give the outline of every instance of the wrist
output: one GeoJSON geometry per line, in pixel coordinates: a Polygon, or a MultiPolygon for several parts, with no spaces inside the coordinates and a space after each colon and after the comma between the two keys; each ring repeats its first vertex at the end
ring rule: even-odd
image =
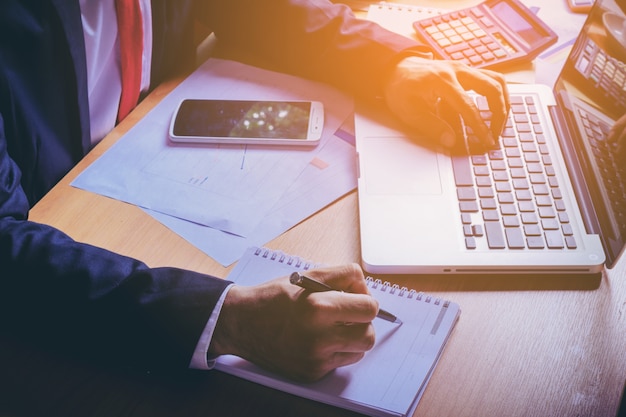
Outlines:
{"type": "Polygon", "coordinates": [[[242,286],[233,285],[229,290],[224,300],[221,311],[216,324],[208,351],[208,356],[215,357],[226,354],[236,354],[232,341],[237,339],[237,334],[240,322],[237,317],[237,305],[241,305],[242,301],[242,286]]]}

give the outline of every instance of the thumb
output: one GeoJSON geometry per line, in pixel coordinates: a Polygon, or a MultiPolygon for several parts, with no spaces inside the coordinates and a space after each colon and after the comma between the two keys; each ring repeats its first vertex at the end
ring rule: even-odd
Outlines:
{"type": "Polygon", "coordinates": [[[438,140],[441,145],[447,148],[453,148],[457,139],[455,131],[447,122],[440,117],[430,112],[426,112],[422,114],[421,113],[419,118],[414,121],[414,127],[418,132],[421,135],[433,140],[438,140]]]}

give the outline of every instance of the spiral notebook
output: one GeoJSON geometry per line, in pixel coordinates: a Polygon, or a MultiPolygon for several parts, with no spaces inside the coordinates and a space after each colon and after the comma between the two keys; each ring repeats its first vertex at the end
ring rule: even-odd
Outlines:
{"type": "MultiPolygon", "coordinates": [[[[412,415],[415,409],[460,313],[458,304],[384,282],[368,278],[368,283],[372,296],[378,300],[381,308],[391,311],[403,321],[402,326],[379,319],[373,321],[377,337],[375,347],[358,363],[337,369],[319,381],[309,384],[297,383],[268,372],[238,357],[226,355],[218,358],[216,369],[257,383],[299,396],[372,416],[403,416],[412,415]]],[[[315,267],[314,263],[274,250],[253,247],[248,249],[227,278],[239,285],[253,285],[297,271],[305,271],[315,267]]]]}
{"type": "Polygon", "coordinates": [[[448,11],[444,9],[397,3],[385,2],[380,2],[369,6],[367,15],[367,19],[374,22],[391,31],[413,39],[417,38],[413,24],[414,22],[422,19],[431,18],[448,11]]]}

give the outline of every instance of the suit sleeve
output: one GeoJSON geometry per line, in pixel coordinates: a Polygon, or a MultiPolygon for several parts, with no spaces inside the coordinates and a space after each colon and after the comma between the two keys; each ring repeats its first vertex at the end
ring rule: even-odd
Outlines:
{"type": "Polygon", "coordinates": [[[380,97],[385,74],[397,60],[407,54],[432,58],[430,49],[409,38],[388,31],[374,23],[356,18],[347,6],[323,0],[239,0],[215,1],[199,0],[198,4],[202,9],[196,14],[203,17],[207,26],[213,29],[219,41],[229,46],[255,54],[283,71],[322,81],[327,82],[363,98],[380,97]]]}
{"type": "Polygon", "coordinates": [[[8,154],[2,119],[0,114],[0,318],[2,328],[34,339],[39,345],[116,363],[127,363],[148,369],[167,368],[187,369],[197,342],[217,300],[229,282],[224,280],[174,268],[151,269],[139,261],[92,246],[75,241],[57,229],[26,220],[29,205],[20,185],[20,171],[8,154]]]}

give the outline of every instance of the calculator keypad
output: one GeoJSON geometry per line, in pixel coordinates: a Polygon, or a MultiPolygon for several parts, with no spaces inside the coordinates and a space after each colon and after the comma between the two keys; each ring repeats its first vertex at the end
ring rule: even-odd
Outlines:
{"type": "Polygon", "coordinates": [[[474,67],[482,67],[494,64],[499,60],[514,54],[518,51],[498,32],[493,21],[477,7],[415,22],[414,26],[418,32],[435,43],[446,54],[448,59],[458,60],[474,67]]]}

